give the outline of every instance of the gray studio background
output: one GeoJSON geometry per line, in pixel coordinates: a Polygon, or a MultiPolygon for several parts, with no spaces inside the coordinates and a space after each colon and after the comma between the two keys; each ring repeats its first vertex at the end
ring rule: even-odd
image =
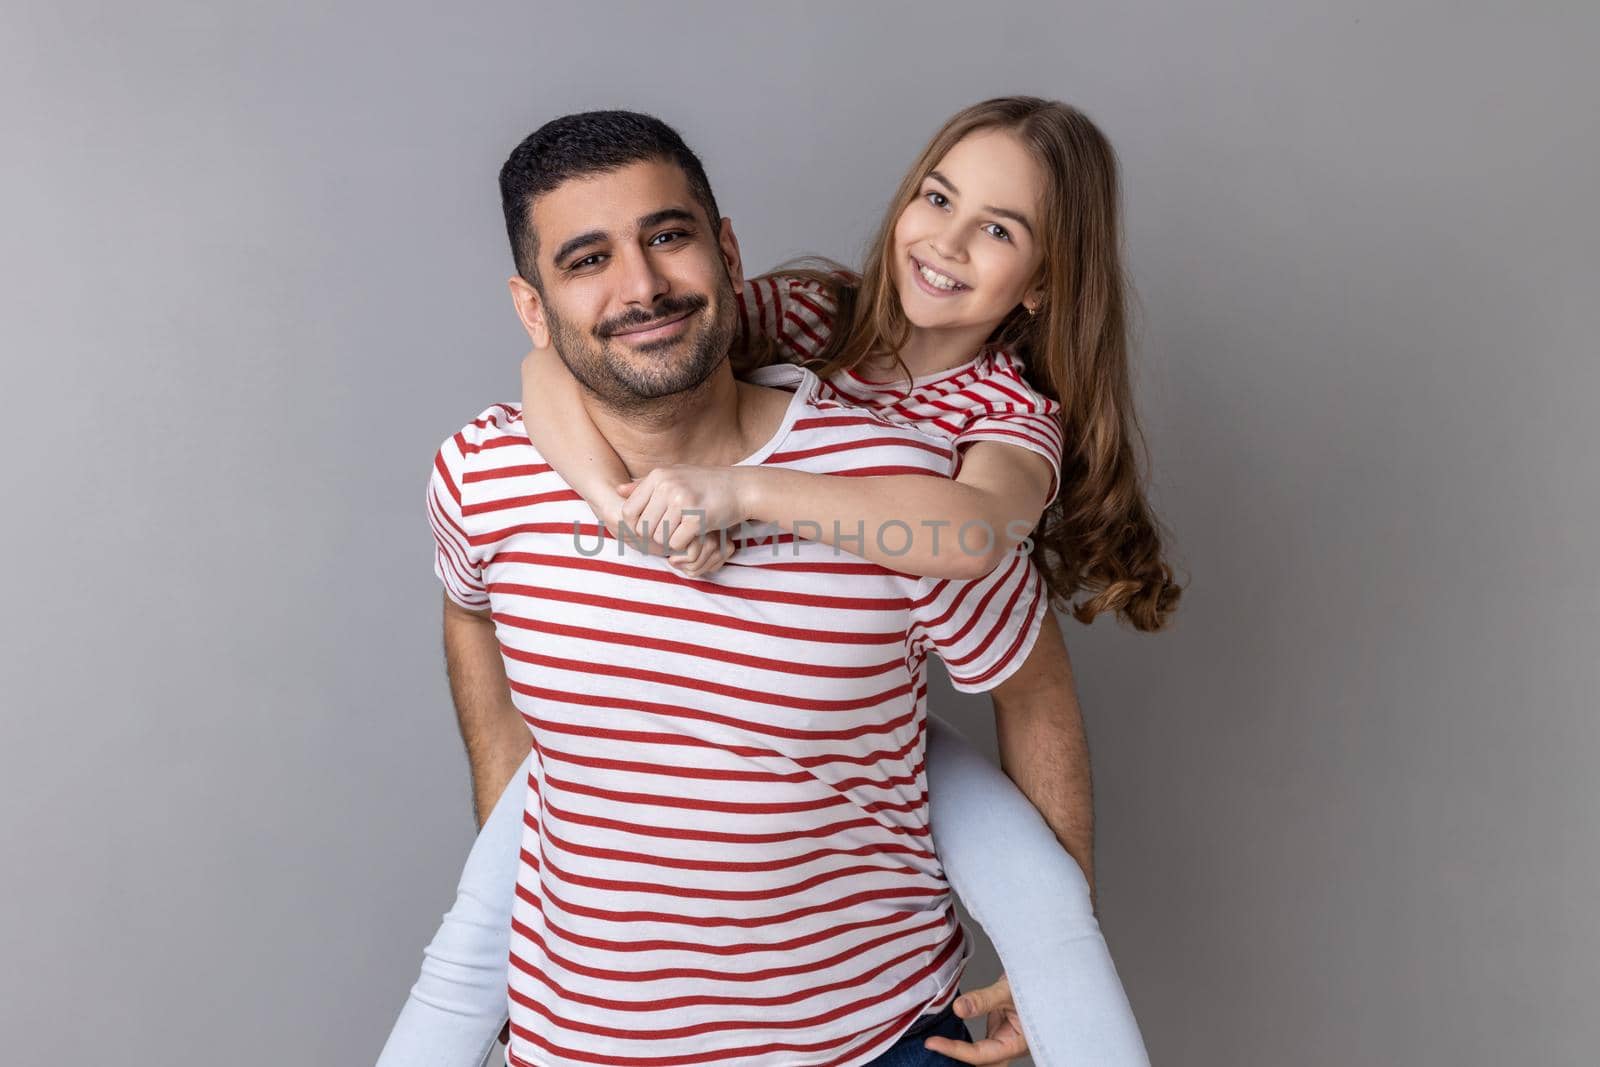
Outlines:
{"type": "MultiPolygon", "coordinates": [[[[1103,925],[1157,1064],[1213,1067],[1588,1064],[1600,1039],[1600,842],[1596,842],[1600,617],[1596,221],[1596,8],[1581,4],[1346,3],[1117,4],[485,5],[446,15],[416,4],[50,4],[25,0],[0,14],[4,497],[0,852],[5,858],[0,1060],[13,1064],[361,1065],[375,1058],[472,838],[465,762],[447,699],[423,494],[432,449],[491,400],[513,400],[524,339],[511,311],[495,173],[515,141],[558,112],[625,105],[662,114],[699,149],[755,268],[810,250],[854,259],[913,153],[949,112],[987,95],[1024,90],[1079,103],[1109,132],[1125,164],[1128,258],[1141,301],[1137,387],[1155,461],[1153,499],[1191,583],[1170,633],[1066,624],[1094,752],[1103,925]]],[[[988,703],[940,688],[933,702],[992,747],[988,703]]]]}

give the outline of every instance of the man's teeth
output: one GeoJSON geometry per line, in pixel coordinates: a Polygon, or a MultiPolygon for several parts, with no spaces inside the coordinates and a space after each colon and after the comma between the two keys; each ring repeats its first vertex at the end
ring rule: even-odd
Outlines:
{"type": "Polygon", "coordinates": [[[934,271],[919,262],[918,269],[924,280],[934,287],[947,290],[967,288],[955,280],[934,271]]]}

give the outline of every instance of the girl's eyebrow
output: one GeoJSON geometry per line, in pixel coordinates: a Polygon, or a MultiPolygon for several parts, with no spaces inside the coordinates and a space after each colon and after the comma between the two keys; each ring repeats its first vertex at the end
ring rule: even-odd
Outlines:
{"type": "MultiPolygon", "coordinates": [[[[993,214],[1016,222],[1025,230],[1032,239],[1035,235],[1029,220],[1022,213],[992,205],[985,205],[984,210],[993,214]]],[[[949,179],[938,171],[929,171],[928,178],[936,181],[945,186],[951,193],[960,196],[959,191],[949,179]]]]}
{"type": "Polygon", "coordinates": [[[1027,218],[1020,213],[990,205],[986,205],[985,210],[995,215],[1012,220],[1019,224],[1022,228],[1026,230],[1030,238],[1034,238],[1034,232],[1027,218]]]}

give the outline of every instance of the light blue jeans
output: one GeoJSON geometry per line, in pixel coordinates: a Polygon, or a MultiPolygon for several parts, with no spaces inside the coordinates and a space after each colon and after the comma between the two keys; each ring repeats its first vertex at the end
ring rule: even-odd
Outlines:
{"type": "MultiPolygon", "coordinates": [[[[1149,1061],[1135,1020],[1091,907],[1087,881],[1077,863],[1060,845],[1042,817],[1005,774],[948,725],[928,715],[927,771],[933,844],[953,888],[993,943],[1007,974],[1034,1062],[1041,1067],[1147,1067],[1149,1061]]],[[[380,1056],[377,1067],[480,1067],[496,1046],[498,1033],[506,1019],[510,925],[529,763],[525,762],[509,783],[469,852],[453,905],[425,952],[420,974],[380,1056]]]]}

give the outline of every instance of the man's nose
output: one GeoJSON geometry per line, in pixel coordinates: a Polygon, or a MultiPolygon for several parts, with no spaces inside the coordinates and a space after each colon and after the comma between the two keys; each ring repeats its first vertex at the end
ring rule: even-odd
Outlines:
{"type": "Polygon", "coordinates": [[[655,262],[643,249],[634,246],[626,249],[618,256],[618,266],[622,272],[619,296],[623,303],[650,307],[670,288],[669,283],[657,268],[655,262]]]}

